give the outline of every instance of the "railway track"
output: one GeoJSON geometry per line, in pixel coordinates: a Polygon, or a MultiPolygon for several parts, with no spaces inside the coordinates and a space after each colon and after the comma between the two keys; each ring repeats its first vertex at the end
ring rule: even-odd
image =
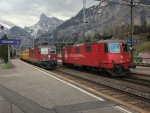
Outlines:
{"type": "MultiPolygon", "coordinates": [[[[140,86],[148,87],[149,89],[150,85],[150,81],[136,78],[123,78],[122,81],[125,82],[126,80],[126,82],[139,85],[140,83],[140,86]]],[[[121,80],[120,78],[119,80],[121,80]]]]}
{"type": "Polygon", "coordinates": [[[145,80],[142,82],[144,82],[148,81],[149,83],[150,79],[150,75],[146,74],[141,73],[143,74],[137,73],[132,72],[132,76],[129,78],[137,79],[142,80],[140,81],[145,80]]]}
{"type": "Polygon", "coordinates": [[[139,80],[141,79],[125,78],[114,78],[114,79],[111,77],[97,76],[97,75],[85,72],[80,72],[82,71],[69,69],[67,68],[59,67],[55,70],[52,70],[52,72],[58,74],[61,79],[62,76],[64,80],[65,79],[74,83],[80,85],[84,87],[87,87],[93,91],[94,89],[99,95],[99,93],[105,97],[110,96],[110,98],[114,98],[112,99],[120,102],[119,103],[127,104],[127,106],[132,108],[136,107],[134,108],[138,109],[136,110],[144,113],[148,112],[146,113],[150,112],[150,85],[148,82],[150,81],[139,80]]]}

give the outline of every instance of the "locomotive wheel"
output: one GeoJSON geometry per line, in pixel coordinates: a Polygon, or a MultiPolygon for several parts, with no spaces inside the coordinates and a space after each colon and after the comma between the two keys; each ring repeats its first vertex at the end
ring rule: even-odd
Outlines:
{"type": "Polygon", "coordinates": [[[87,66],[82,65],[82,69],[85,70],[87,69],[87,66]]]}
{"type": "Polygon", "coordinates": [[[116,68],[112,70],[107,70],[107,72],[113,76],[115,76],[126,77],[130,75],[130,73],[129,69],[125,69],[122,67],[118,67],[120,68],[116,68]]]}
{"type": "Polygon", "coordinates": [[[63,66],[66,66],[66,63],[63,62],[63,66]]]}

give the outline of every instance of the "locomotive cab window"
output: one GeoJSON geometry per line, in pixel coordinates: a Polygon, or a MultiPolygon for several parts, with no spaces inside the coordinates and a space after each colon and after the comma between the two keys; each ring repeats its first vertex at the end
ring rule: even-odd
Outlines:
{"type": "Polygon", "coordinates": [[[122,44],[123,52],[128,52],[128,45],[126,44],[122,44]]]}
{"type": "Polygon", "coordinates": [[[109,52],[112,53],[120,53],[120,47],[119,43],[109,43],[109,52]]]}
{"type": "Polygon", "coordinates": [[[104,45],[104,52],[107,53],[108,53],[108,44],[106,42],[104,45]]]}
{"type": "Polygon", "coordinates": [[[76,47],[75,50],[76,53],[80,53],[80,48],[78,47],[76,47]]]}
{"type": "Polygon", "coordinates": [[[86,46],[85,50],[87,51],[85,52],[91,52],[92,51],[92,47],[90,46],[86,46]]]}
{"type": "Polygon", "coordinates": [[[37,54],[40,54],[40,51],[38,47],[37,52],[37,54]]]}
{"type": "Polygon", "coordinates": [[[48,48],[41,48],[41,54],[48,54],[48,48]]]}
{"type": "Polygon", "coordinates": [[[55,48],[50,48],[49,53],[52,54],[56,53],[55,48]]]}

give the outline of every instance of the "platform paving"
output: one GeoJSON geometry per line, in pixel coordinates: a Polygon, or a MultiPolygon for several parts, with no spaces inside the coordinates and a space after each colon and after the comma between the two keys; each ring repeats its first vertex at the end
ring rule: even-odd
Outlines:
{"type": "MultiPolygon", "coordinates": [[[[81,90],[63,82],[59,80],[52,76],[38,70],[19,60],[13,60],[12,63],[16,66],[13,68],[8,70],[6,69],[4,70],[0,69],[0,110],[4,111],[5,107],[7,111],[3,113],[11,113],[11,109],[16,111],[12,113],[22,113],[22,112],[29,113],[111,113],[122,113],[122,111],[118,110],[113,107],[118,106],[120,105],[117,103],[106,99],[106,100],[100,99],[104,97],[96,97],[91,95],[93,94],[86,93],[86,91],[81,90]]],[[[132,111],[132,113],[137,113],[134,111],[132,111]]],[[[132,110],[127,108],[128,111],[132,110]]]]}

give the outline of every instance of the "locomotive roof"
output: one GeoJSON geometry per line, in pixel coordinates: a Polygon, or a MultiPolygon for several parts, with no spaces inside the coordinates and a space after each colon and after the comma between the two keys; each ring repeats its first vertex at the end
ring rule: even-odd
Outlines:
{"type": "Polygon", "coordinates": [[[26,50],[21,51],[21,53],[24,52],[28,52],[29,50],[28,49],[26,50]]]}
{"type": "Polygon", "coordinates": [[[102,43],[105,42],[103,43],[107,42],[105,43],[114,42],[128,42],[124,40],[99,40],[101,41],[97,41],[97,43],[102,43]]]}
{"type": "Polygon", "coordinates": [[[28,49],[32,49],[43,48],[52,48],[50,47],[57,48],[53,45],[49,45],[51,46],[39,46],[30,48],[28,49]]]}
{"type": "Polygon", "coordinates": [[[56,47],[53,45],[49,45],[51,46],[39,46],[36,48],[45,48],[52,47],[56,47]]]}
{"type": "Polygon", "coordinates": [[[66,46],[68,47],[81,46],[91,44],[104,43],[108,43],[115,42],[113,43],[121,42],[126,43],[128,41],[122,40],[99,40],[101,41],[91,42],[85,43],[73,45],[74,46],[66,46]]]}

